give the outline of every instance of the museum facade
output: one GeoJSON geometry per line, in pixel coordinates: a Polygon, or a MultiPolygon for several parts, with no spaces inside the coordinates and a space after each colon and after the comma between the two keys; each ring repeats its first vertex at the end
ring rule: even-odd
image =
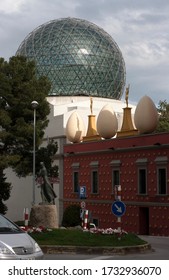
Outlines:
{"type": "Polygon", "coordinates": [[[169,133],[163,133],[161,134],[151,134],[117,138],[104,140],[70,144],[64,145],[64,192],[63,196],[64,208],[71,204],[81,205],[82,200],[79,193],[80,187],[84,187],[85,193],[85,208],[91,211],[91,222],[93,222],[100,228],[119,228],[118,217],[112,212],[112,205],[116,200],[116,187],[121,185],[121,200],[125,206],[125,212],[121,219],[121,228],[126,231],[146,235],[161,235],[168,236],[169,232],[169,181],[168,177],[169,167],[169,133]]]}

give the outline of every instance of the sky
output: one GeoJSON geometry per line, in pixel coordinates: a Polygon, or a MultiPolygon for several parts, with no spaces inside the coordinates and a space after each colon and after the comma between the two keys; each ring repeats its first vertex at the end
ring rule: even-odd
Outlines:
{"type": "MultiPolygon", "coordinates": [[[[40,25],[52,20],[61,18],[72,17],[84,19],[96,24],[110,34],[118,45],[122,53],[126,67],[126,86],[130,83],[129,101],[137,104],[143,96],[148,95],[156,105],[165,100],[169,103],[169,0],[61,0],[0,0],[0,56],[8,61],[10,57],[14,56],[19,46],[28,34],[40,25]]],[[[126,98],[124,93],[122,99],[126,98]]]]}

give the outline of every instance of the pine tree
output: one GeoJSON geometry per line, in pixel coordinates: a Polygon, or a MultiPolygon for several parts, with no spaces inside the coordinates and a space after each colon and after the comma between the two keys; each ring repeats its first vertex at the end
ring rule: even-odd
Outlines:
{"type": "Polygon", "coordinates": [[[4,203],[4,201],[8,200],[10,196],[11,186],[11,184],[7,182],[6,183],[6,178],[4,174],[2,169],[0,169],[0,212],[1,214],[5,214],[7,210],[7,206],[4,203]]]}
{"type": "Polygon", "coordinates": [[[6,205],[3,202],[10,197],[11,184],[6,182],[4,170],[8,167],[12,168],[18,176],[25,176],[32,173],[32,167],[33,163],[32,159],[33,155],[33,128],[34,112],[31,104],[35,99],[39,104],[36,113],[36,152],[42,142],[44,131],[48,124],[48,120],[47,117],[50,111],[49,104],[46,99],[50,90],[51,84],[47,77],[38,77],[36,74],[36,66],[34,61],[28,61],[27,58],[20,56],[14,56],[9,59],[9,63],[2,58],[0,58],[0,213],[6,213],[7,209],[6,205]]]}
{"type": "Polygon", "coordinates": [[[33,115],[34,113],[31,104],[35,99],[39,104],[36,113],[36,150],[37,150],[42,141],[45,129],[48,123],[47,116],[50,111],[49,105],[46,99],[50,89],[51,84],[46,77],[37,77],[36,73],[36,69],[34,61],[27,61],[26,57],[18,56],[9,58],[9,62],[6,62],[2,57],[0,60],[0,134],[0,168],[3,169],[9,166],[13,168],[17,175],[22,176],[28,175],[33,170],[30,167],[32,164],[33,136],[33,115]],[[6,101],[9,106],[6,106],[6,101]]]}

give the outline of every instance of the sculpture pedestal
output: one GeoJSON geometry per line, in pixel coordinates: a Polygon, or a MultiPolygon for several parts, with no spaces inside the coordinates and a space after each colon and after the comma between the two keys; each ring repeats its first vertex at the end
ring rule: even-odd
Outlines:
{"type": "Polygon", "coordinates": [[[101,140],[101,137],[98,135],[96,127],[95,115],[89,115],[88,118],[88,128],[86,136],[83,137],[83,142],[92,141],[97,141],[101,140]]]}
{"type": "Polygon", "coordinates": [[[138,130],[134,128],[131,115],[131,109],[133,108],[127,107],[125,108],[123,108],[123,121],[122,125],[121,130],[117,132],[117,137],[122,137],[138,135],[138,130]]]}
{"type": "Polygon", "coordinates": [[[56,205],[36,205],[31,208],[30,217],[30,225],[35,227],[42,226],[46,228],[58,228],[58,216],[57,212],[56,205]]]}

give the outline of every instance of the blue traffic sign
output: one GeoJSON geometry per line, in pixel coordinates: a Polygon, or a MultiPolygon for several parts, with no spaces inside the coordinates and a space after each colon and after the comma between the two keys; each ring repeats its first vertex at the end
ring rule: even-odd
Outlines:
{"type": "Polygon", "coordinates": [[[126,205],[121,201],[115,201],[112,205],[112,212],[115,216],[119,217],[123,216],[126,210],[126,205]]]}
{"type": "Polygon", "coordinates": [[[80,199],[85,199],[86,197],[86,186],[80,186],[80,199]]]}

